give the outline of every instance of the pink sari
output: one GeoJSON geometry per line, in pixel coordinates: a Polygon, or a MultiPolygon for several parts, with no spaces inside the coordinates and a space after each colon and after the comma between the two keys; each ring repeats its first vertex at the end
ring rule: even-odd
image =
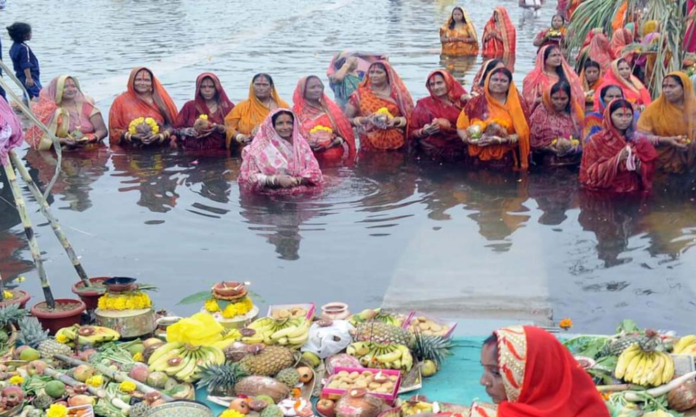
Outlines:
{"type": "Polygon", "coordinates": [[[14,112],[5,99],[0,97],[0,163],[4,165],[8,163],[8,155],[11,150],[20,145],[23,139],[23,131],[21,123],[14,112]]]}
{"type": "MultiPolygon", "coordinates": [[[[556,83],[560,81],[559,75],[549,75],[545,73],[546,64],[544,57],[547,50],[557,46],[548,45],[541,48],[537,55],[535,67],[523,80],[523,96],[528,105],[533,111],[539,103],[537,100],[543,97],[544,92],[549,89],[556,83]]],[[[572,99],[584,108],[584,92],[581,81],[578,76],[563,57],[561,65],[565,79],[571,86],[571,91],[572,99]]]]}
{"type": "Polygon", "coordinates": [[[689,0],[687,3],[687,12],[691,19],[688,25],[685,33],[684,42],[686,52],[691,53],[696,53],[696,0],[689,0]]]}
{"type": "Polygon", "coordinates": [[[278,112],[291,112],[286,109],[276,109],[267,116],[261,125],[259,131],[250,145],[245,147],[242,152],[242,164],[238,181],[243,190],[276,195],[294,195],[319,191],[323,182],[323,177],[317,161],[308,143],[300,133],[299,120],[297,116],[293,114],[294,120],[292,138],[292,143],[280,137],[274,129],[272,118],[278,112]],[[303,185],[290,188],[281,188],[273,189],[264,187],[267,177],[274,175],[288,175],[309,180],[314,185],[310,186],[303,185]]]}

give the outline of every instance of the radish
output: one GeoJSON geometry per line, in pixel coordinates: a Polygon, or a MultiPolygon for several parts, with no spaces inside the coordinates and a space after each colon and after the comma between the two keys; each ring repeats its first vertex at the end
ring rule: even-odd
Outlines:
{"type": "MultiPolygon", "coordinates": [[[[692,378],[696,377],[696,371],[694,371],[681,376],[664,385],[657,387],[645,391],[643,392],[653,397],[658,397],[663,395],[680,386],[687,381],[692,378]]],[[[635,402],[639,402],[644,400],[634,391],[629,391],[624,394],[624,398],[628,401],[635,402]]]]}

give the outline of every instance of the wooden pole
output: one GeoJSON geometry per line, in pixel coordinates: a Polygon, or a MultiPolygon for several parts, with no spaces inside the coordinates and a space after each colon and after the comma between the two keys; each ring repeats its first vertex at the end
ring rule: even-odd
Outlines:
{"type": "Polygon", "coordinates": [[[71,261],[79,277],[83,283],[84,287],[90,287],[91,284],[83,267],[72,246],[63,232],[58,221],[51,213],[49,204],[42,194],[38,186],[32,179],[23,163],[14,151],[10,151],[9,155],[12,163],[19,173],[24,182],[26,183],[30,191],[39,204],[42,213],[50,223],[53,230],[56,236],[65,250],[71,261]]]}
{"type": "Polygon", "coordinates": [[[55,309],[55,302],[43,264],[37,241],[35,236],[24,200],[13,169],[9,161],[2,166],[7,176],[15,201],[16,207],[20,216],[28,242],[32,257],[37,268],[46,303],[49,309],[55,309]]]}

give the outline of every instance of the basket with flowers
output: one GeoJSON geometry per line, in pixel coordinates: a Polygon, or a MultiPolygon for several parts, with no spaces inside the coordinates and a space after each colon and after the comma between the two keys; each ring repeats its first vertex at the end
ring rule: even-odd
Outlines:
{"type": "Polygon", "coordinates": [[[326,147],[332,142],[333,138],[333,129],[322,125],[318,125],[309,130],[309,136],[308,141],[312,146],[319,147],[326,147]]]}
{"type": "Polygon", "coordinates": [[[388,129],[388,124],[394,117],[386,107],[381,107],[374,113],[372,119],[372,123],[376,126],[381,129],[388,129]]]}
{"type": "Polygon", "coordinates": [[[159,133],[160,128],[158,124],[153,118],[147,117],[139,117],[130,122],[128,129],[128,132],[132,135],[137,135],[145,137],[155,135],[159,133]]]}

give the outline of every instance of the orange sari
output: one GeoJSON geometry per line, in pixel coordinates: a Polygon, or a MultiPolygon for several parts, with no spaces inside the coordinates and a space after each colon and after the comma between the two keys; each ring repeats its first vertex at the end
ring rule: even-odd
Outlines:
{"type": "Polygon", "coordinates": [[[125,141],[121,139],[125,132],[127,132],[130,122],[139,117],[148,117],[152,118],[162,127],[168,127],[172,126],[176,119],[178,112],[175,104],[167,92],[152,72],[152,71],[145,67],[136,67],[131,71],[127,86],[127,91],[118,96],[113,103],[109,115],[109,140],[111,145],[124,145],[125,141]],[[134,86],[135,75],[142,70],[146,70],[151,74],[153,92],[152,95],[152,104],[143,100],[136,94],[134,86]]]}
{"type": "MultiPolygon", "coordinates": [[[[635,105],[649,105],[652,101],[650,93],[647,89],[637,77],[631,75],[629,80],[624,79],[620,74],[618,70],[618,60],[615,60],[610,66],[603,79],[603,81],[598,90],[610,85],[616,85],[620,87],[626,99],[635,105]]],[[[600,108],[598,95],[595,95],[594,100],[594,106],[595,110],[600,108]]]]}
{"type": "Polygon", "coordinates": [[[470,37],[474,39],[474,43],[468,43],[460,41],[446,42],[442,42],[442,55],[459,56],[474,56],[478,55],[479,48],[478,41],[478,36],[475,28],[467,13],[460,7],[456,7],[453,11],[459,9],[463,14],[466,26],[462,28],[453,27],[453,18],[451,15],[446,24],[440,28],[440,37],[445,37],[449,38],[458,37],[470,37]]]}
{"type": "MultiPolygon", "coordinates": [[[[267,115],[271,113],[271,109],[263,105],[256,97],[254,90],[252,81],[249,86],[248,99],[237,104],[225,118],[225,124],[227,128],[226,147],[231,149],[233,137],[239,133],[246,135],[251,135],[252,131],[263,122],[267,115]]],[[[290,106],[280,98],[275,86],[272,86],[271,96],[279,108],[285,108],[289,110],[290,106]]]]}
{"type": "Polygon", "coordinates": [[[461,113],[457,121],[457,129],[464,130],[478,120],[483,121],[497,119],[511,127],[507,130],[509,134],[517,134],[519,138],[518,142],[514,144],[493,145],[482,147],[472,144],[468,144],[469,155],[484,161],[500,160],[511,154],[515,162],[515,167],[528,168],[530,153],[530,130],[528,122],[527,106],[520,97],[514,84],[511,80],[506,103],[502,104],[493,98],[489,91],[490,73],[485,82],[484,93],[470,100],[461,113]]]}
{"type": "Polygon", "coordinates": [[[494,9],[493,15],[485,25],[482,40],[483,57],[500,57],[507,54],[514,54],[516,50],[516,29],[509,16],[508,12],[505,7],[499,6],[494,9]],[[494,37],[495,34],[501,38],[494,37]]]}
{"type": "Polygon", "coordinates": [[[684,94],[684,106],[680,107],[671,103],[662,95],[646,108],[641,115],[637,126],[639,131],[645,132],[664,137],[679,136],[687,136],[692,142],[686,151],[681,151],[670,145],[659,145],[655,147],[659,157],[656,162],[657,169],[667,173],[682,174],[693,168],[696,157],[696,96],[694,92],[693,85],[687,75],[681,72],[674,72],[668,75],[678,76],[682,82],[684,94]]]}

